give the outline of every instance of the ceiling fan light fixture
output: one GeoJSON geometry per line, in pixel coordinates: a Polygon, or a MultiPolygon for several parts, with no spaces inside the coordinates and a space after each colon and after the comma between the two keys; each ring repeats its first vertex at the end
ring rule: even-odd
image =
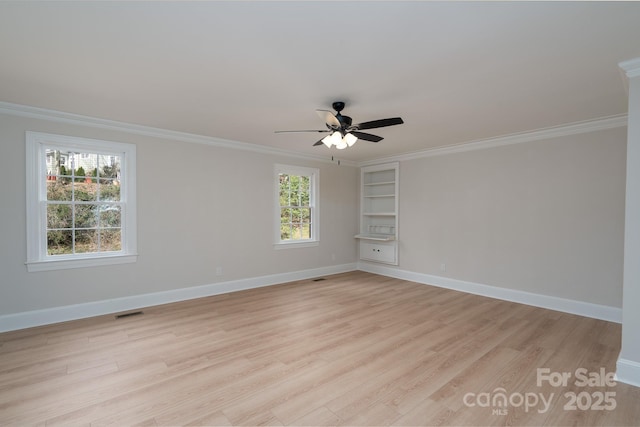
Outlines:
{"type": "Polygon", "coordinates": [[[336,131],[333,133],[333,137],[334,145],[338,146],[339,145],[343,145],[342,143],[343,141],[342,134],[340,131],[336,131]]]}
{"type": "Polygon", "coordinates": [[[332,144],[331,136],[332,136],[331,134],[325,137],[321,140],[323,144],[329,148],[331,148],[332,144]]]}
{"type": "Polygon", "coordinates": [[[336,131],[321,140],[329,149],[334,144],[337,148],[342,145],[342,136],[340,132],[336,131]]]}
{"type": "Polygon", "coordinates": [[[347,133],[344,137],[343,140],[348,146],[349,147],[353,146],[358,139],[356,136],[351,133],[347,133]]]}

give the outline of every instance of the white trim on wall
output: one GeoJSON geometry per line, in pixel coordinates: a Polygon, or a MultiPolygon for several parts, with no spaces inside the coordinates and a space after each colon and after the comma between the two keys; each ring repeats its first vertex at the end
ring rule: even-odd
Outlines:
{"type": "MultiPolygon", "coordinates": [[[[209,145],[224,148],[241,150],[333,163],[325,156],[313,156],[296,153],[272,147],[193,134],[103,119],[0,101],[0,113],[31,118],[118,131],[184,142],[209,145]]],[[[627,126],[627,114],[612,116],[508,135],[479,140],[463,142],[459,144],[443,147],[428,149],[410,153],[358,162],[341,159],[340,163],[349,166],[367,166],[387,162],[411,160],[418,158],[435,156],[527,142],[627,126]]],[[[620,63],[635,71],[636,62],[620,63]]]]}
{"type": "MultiPolygon", "coordinates": [[[[29,106],[9,103],[0,101],[0,113],[17,116],[45,120],[55,122],[123,132],[183,142],[201,144],[230,149],[239,150],[311,160],[327,163],[334,163],[325,155],[309,155],[297,153],[293,153],[289,150],[280,149],[261,145],[176,131],[104,119],[29,106]]],[[[341,160],[340,164],[348,166],[356,166],[356,163],[348,160],[341,160]]]]}
{"type": "MultiPolygon", "coordinates": [[[[352,263],[230,281],[153,293],[26,312],[10,314],[0,316],[0,333],[61,322],[115,313],[152,306],[251,289],[357,270],[424,284],[552,310],[619,323],[622,321],[622,309],[573,300],[480,284],[454,279],[403,270],[360,261],[356,263],[352,263]]],[[[618,368],[621,381],[631,384],[640,384],[640,365],[636,367],[635,362],[620,359],[618,368]]]]}
{"type": "Polygon", "coordinates": [[[358,163],[358,167],[373,165],[384,162],[397,161],[404,161],[422,158],[484,149],[548,139],[609,129],[627,126],[627,114],[621,114],[592,120],[573,123],[558,126],[502,136],[479,140],[466,142],[449,146],[433,148],[420,151],[382,158],[375,159],[358,163]]]}
{"type": "Polygon", "coordinates": [[[631,78],[640,76],[640,58],[636,58],[621,62],[618,64],[621,70],[623,70],[625,74],[628,78],[631,78]]]}
{"type": "Polygon", "coordinates": [[[617,362],[616,367],[615,380],[638,387],[640,387],[640,363],[626,359],[620,358],[617,362]]]}
{"type": "Polygon", "coordinates": [[[229,281],[193,287],[183,288],[166,291],[79,304],[5,315],[0,315],[0,333],[15,330],[103,315],[158,305],[262,287],[334,274],[342,273],[356,270],[356,263],[344,264],[298,271],[256,277],[229,281]]]}
{"type": "Polygon", "coordinates": [[[378,265],[361,261],[357,264],[359,270],[414,282],[483,296],[558,311],[622,324],[622,312],[620,308],[595,304],[586,302],[533,293],[511,289],[470,282],[461,280],[403,270],[396,268],[378,265]]]}

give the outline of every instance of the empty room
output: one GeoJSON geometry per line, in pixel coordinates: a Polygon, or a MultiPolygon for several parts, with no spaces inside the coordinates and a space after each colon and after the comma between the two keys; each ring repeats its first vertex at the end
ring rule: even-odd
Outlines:
{"type": "Polygon", "coordinates": [[[640,97],[640,2],[165,1],[123,2],[4,1],[0,3],[0,389],[0,425],[172,425],[410,426],[543,425],[640,426],[640,97]]]}

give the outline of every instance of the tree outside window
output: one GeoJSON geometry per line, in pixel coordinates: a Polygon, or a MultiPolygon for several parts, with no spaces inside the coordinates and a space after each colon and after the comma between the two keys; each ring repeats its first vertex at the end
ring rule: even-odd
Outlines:
{"type": "Polygon", "coordinates": [[[318,173],[317,169],[278,165],[277,170],[278,205],[278,216],[279,236],[278,243],[287,243],[308,242],[317,240],[318,217],[316,200],[318,173]]]}

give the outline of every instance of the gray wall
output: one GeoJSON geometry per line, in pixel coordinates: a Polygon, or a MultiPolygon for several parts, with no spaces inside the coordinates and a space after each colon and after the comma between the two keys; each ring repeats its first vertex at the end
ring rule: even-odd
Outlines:
{"type": "Polygon", "coordinates": [[[0,114],[0,193],[0,315],[144,294],[234,280],[356,262],[357,252],[353,236],[358,232],[358,206],[357,202],[358,168],[334,164],[143,136],[129,133],[0,114]],[[32,273],[26,272],[25,187],[25,134],[26,130],[133,143],[137,145],[138,262],[133,264],[32,273]],[[275,162],[320,168],[320,243],[317,247],[274,250],[274,188],[273,173],[275,162]],[[217,266],[223,267],[223,276],[215,276],[217,266]]]}
{"type": "Polygon", "coordinates": [[[400,166],[399,269],[615,307],[622,307],[622,289],[625,187],[626,127],[513,145],[403,161],[400,166]],[[440,267],[446,263],[446,272],[440,267]]]}
{"type": "MultiPolygon", "coordinates": [[[[357,253],[354,237],[358,230],[358,168],[162,139],[115,131],[0,114],[0,201],[0,315],[163,291],[355,262],[357,253]],[[26,130],[136,143],[138,164],[138,263],[113,266],[34,273],[26,273],[25,210],[25,157],[24,134],[26,130]],[[321,219],[321,241],[318,247],[283,250],[273,250],[273,163],[320,167],[321,219]],[[217,266],[223,267],[224,276],[215,276],[217,266]]],[[[616,129],[480,150],[400,161],[399,268],[403,270],[616,307],[622,306],[622,281],[625,185],[626,128],[616,129]]]]}

